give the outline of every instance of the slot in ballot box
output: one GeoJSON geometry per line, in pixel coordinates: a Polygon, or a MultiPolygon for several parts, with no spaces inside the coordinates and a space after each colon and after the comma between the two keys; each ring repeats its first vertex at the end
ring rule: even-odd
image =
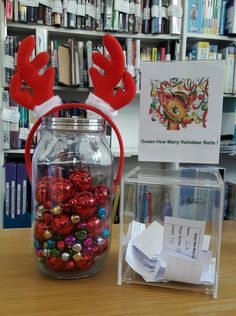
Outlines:
{"type": "Polygon", "coordinates": [[[197,291],[212,295],[213,299],[217,297],[220,250],[223,206],[224,200],[224,183],[218,171],[214,169],[193,169],[189,168],[160,170],[137,167],[122,177],[121,185],[120,218],[120,247],[118,269],[118,284],[129,283],[137,283],[156,286],[163,286],[171,288],[197,291]]]}

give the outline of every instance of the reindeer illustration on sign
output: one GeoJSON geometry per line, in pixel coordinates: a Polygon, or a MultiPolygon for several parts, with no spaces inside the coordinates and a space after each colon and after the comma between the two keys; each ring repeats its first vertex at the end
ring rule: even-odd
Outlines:
{"type": "Polygon", "coordinates": [[[152,121],[159,121],[168,130],[180,130],[180,127],[187,128],[188,125],[193,123],[198,124],[202,124],[202,128],[206,128],[206,119],[208,111],[208,92],[209,78],[202,78],[197,80],[172,78],[169,81],[151,80],[151,88],[150,95],[152,99],[149,110],[152,121]]]}

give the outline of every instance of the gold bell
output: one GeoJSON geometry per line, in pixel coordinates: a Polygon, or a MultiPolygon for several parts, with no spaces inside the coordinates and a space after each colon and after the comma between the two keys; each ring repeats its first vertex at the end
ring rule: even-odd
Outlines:
{"type": "Polygon", "coordinates": [[[60,215],[62,210],[61,211],[61,207],[59,206],[55,206],[54,208],[53,206],[52,213],[55,215],[60,215]]]}
{"type": "Polygon", "coordinates": [[[73,257],[74,261],[80,261],[80,260],[82,256],[80,252],[76,253],[73,257]]]}
{"type": "Polygon", "coordinates": [[[50,239],[52,236],[51,232],[49,230],[45,230],[44,234],[43,234],[46,239],[50,239]]]}
{"type": "Polygon", "coordinates": [[[78,223],[80,220],[80,216],[78,215],[72,215],[71,218],[71,222],[74,224],[78,223]]]}

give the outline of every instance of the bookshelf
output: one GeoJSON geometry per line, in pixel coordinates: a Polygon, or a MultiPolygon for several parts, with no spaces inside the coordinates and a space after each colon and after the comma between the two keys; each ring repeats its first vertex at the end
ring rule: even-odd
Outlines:
{"type": "MultiPolygon", "coordinates": [[[[65,40],[69,37],[77,40],[86,41],[90,40],[97,42],[101,42],[103,35],[107,32],[101,31],[96,31],[72,29],[67,28],[33,24],[27,24],[7,21],[4,26],[5,28],[5,35],[16,35],[20,38],[32,34],[36,34],[37,29],[46,31],[47,37],[47,42],[51,39],[58,39],[58,42],[65,40]]],[[[138,123],[139,119],[138,114],[138,108],[140,91],[137,89],[137,96],[130,106],[130,110],[121,110],[119,113],[119,117],[114,119],[115,122],[122,131],[125,147],[125,156],[129,157],[133,155],[137,155],[138,131],[138,123]],[[132,135],[132,141],[130,136],[130,135],[132,135]]],[[[140,40],[142,45],[160,45],[163,43],[180,41],[181,37],[180,35],[163,34],[131,34],[115,32],[108,32],[112,34],[124,45],[127,38],[134,40],[140,40]]],[[[80,87],[71,87],[58,85],[54,85],[54,89],[62,98],[66,98],[69,94],[71,99],[78,100],[81,102],[85,101],[87,95],[91,89],[80,87]]],[[[118,156],[118,143],[113,136],[114,142],[112,148],[115,156],[118,156]]],[[[9,89],[9,85],[4,83],[3,87],[7,90],[9,89]]],[[[3,1],[1,1],[2,10],[3,8],[3,1]]]]}
{"type": "MultiPolygon", "coordinates": [[[[183,13],[182,20],[182,30],[180,35],[162,34],[144,34],[140,33],[136,34],[115,32],[109,31],[112,34],[124,45],[127,38],[134,40],[140,40],[141,45],[160,46],[167,43],[180,43],[180,59],[184,60],[188,49],[191,45],[199,41],[206,41],[212,44],[217,44],[221,49],[230,45],[236,45],[236,37],[226,36],[222,35],[206,34],[190,33],[187,28],[188,18],[188,4],[191,2],[182,0],[183,13]]],[[[60,43],[67,38],[74,38],[81,41],[86,41],[90,40],[96,42],[101,42],[103,35],[108,32],[101,31],[72,29],[68,28],[17,22],[6,22],[4,15],[4,1],[0,0],[0,64],[4,65],[4,43],[6,35],[16,35],[20,38],[31,34],[35,34],[37,30],[45,30],[47,34],[47,42],[51,39],[57,38],[60,43]]],[[[139,106],[140,90],[137,90],[136,98],[129,106],[121,110],[118,116],[114,120],[121,131],[124,140],[125,148],[125,155],[129,160],[131,156],[135,162],[137,162],[138,142],[139,106]]],[[[68,94],[71,100],[78,100],[82,103],[86,98],[91,88],[85,87],[75,87],[63,86],[56,84],[53,89],[63,98],[67,98],[68,94]]],[[[236,171],[232,163],[228,163],[229,159],[235,159],[235,147],[222,152],[220,159],[220,164],[224,165],[230,165],[230,177],[236,179],[236,171]]],[[[11,150],[7,151],[3,151],[2,144],[2,140],[0,140],[0,161],[3,162],[5,155],[13,155],[20,153],[11,150]]],[[[9,85],[4,83],[4,70],[1,66],[0,83],[0,88],[9,90],[9,85]]],[[[115,157],[119,157],[118,144],[114,136],[112,139],[112,149],[115,157]]],[[[236,93],[228,94],[224,94],[225,105],[223,106],[227,108],[227,101],[234,102],[236,93]]]]}

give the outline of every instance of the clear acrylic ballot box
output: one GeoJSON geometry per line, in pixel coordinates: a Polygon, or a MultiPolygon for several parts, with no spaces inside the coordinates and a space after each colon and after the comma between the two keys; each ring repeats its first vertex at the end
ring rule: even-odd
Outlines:
{"type": "Polygon", "coordinates": [[[193,169],[189,168],[160,170],[137,167],[122,177],[121,186],[120,217],[120,248],[118,268],[118,284],[129,283],[135,283],[202,292],[206,294],[210,294],[213,298],[217,298],[222,219],[224,196],[224,184],[218,171],[211,169],[193,169]]]}

